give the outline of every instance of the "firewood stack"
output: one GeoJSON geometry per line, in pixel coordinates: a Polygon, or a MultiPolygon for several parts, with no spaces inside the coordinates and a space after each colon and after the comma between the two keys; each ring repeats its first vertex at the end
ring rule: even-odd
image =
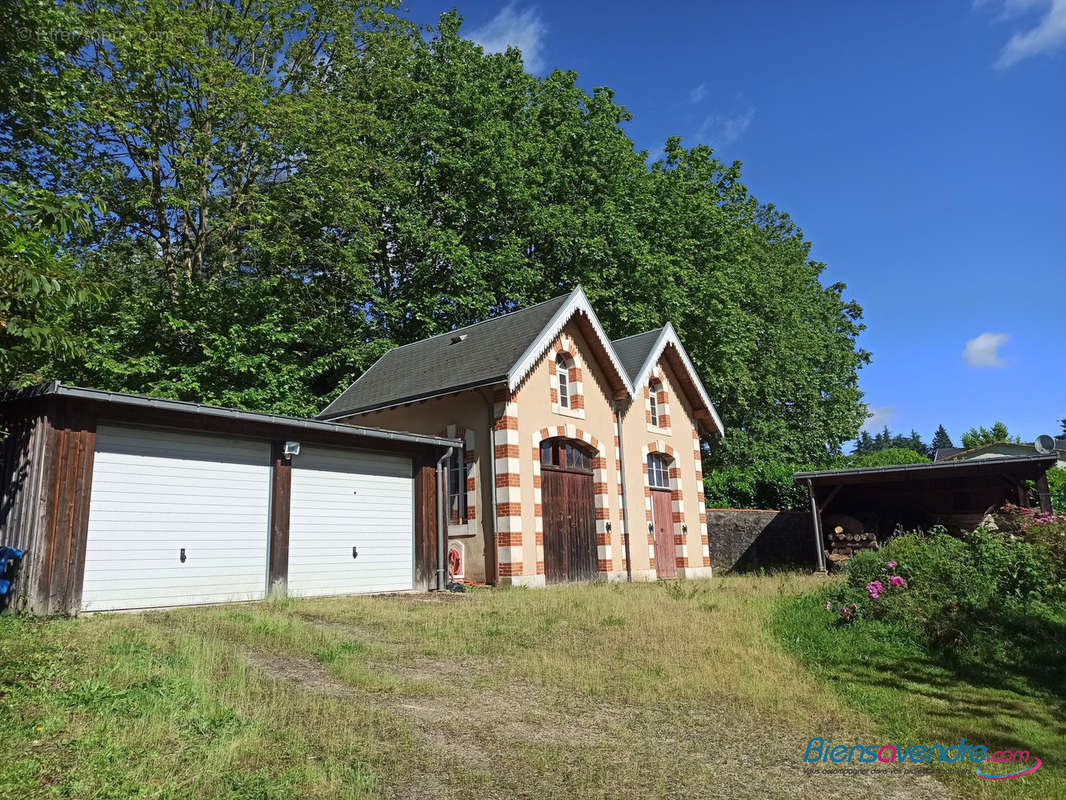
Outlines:
{"type": "Polygon", "coordinates": [[[830,554],[845,556],[850,556],[867,549],[879,549],[879,543],[875,532],[864,530],[864,524],[853,517],[845,515],[827,515],[824,524],[826,540],[825,545],[830,554]]]}

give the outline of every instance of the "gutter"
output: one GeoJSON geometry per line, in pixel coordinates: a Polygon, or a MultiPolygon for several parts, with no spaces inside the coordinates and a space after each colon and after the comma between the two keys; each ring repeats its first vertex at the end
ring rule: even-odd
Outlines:
{"type": "Polygon", "coordinates": [[[102,390],[64,385],[60,381],[0,395],[0,402],[21,400],[42,397],[66,397],[103,403],[108,405],[151,409],[188,414],[193,416],[271,424],[356,437],[450,448],[460,445],[459,440],[443,437],[408,433],[307,419],[238,410],[183,401],[176,401],[102,390]]]}
{"type": "Polygon", "coordinates": [[[621,495],[620,500],[622,509],[623,525],[623,545],[625,557],[625,563],[627,578],[627,582],[632,582],[632,576],[630,552],[630,534],[627,503],[626,483],[625,478],[626,474],[624,456],[625,451],[623,439],[622,420],[620,402],[616,401],[615,406],[615,417],[619,443],[619,464],[621,495]]]}
{"type": "Polygon", "coordinates": [[[481,391],[477,391],[485,402],[487,410],[487,423],[486,437],[490,480],[482,494],[483,498],[488,493],[491,503],[491,513],[483,523],[484,536],[491,537],[493,559],[493,571],[494,575],[493,584],[498,583],[498,570],[499,558],[496,533],[497,509],[496,484],[494,427],[496,421],[493,400],[491,396],[487,396],[481,391]]]}
{"type": "Polygon", "coordinates": [[[436,467],[437,499],[437,573],[437,590],[442,591],[447,589],[446,541],[447,537],[446,516],[447,495],[445,491],[445,482],[443,470],[445,464],[455,451],[455,447],[449,447],[437,462],[436,467]]]}

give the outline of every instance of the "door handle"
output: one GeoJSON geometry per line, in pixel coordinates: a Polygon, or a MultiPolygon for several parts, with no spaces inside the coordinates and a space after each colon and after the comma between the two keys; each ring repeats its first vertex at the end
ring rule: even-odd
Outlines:
{"type": "Polygon", "coordinates": [[[352,550],[352,559],[356,559],[358,555],[357,547],[353,545],[352,550]]]}
{"type": "Polygon", "coordinates": [[[186,552],[185,548],[180,548],[179,560],[181,563],[185,563],[187,559],[186,552]]]}

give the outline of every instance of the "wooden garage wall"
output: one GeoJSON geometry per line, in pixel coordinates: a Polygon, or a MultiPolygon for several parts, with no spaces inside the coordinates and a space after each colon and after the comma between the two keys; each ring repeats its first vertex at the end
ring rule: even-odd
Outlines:
{"type": "MultiPolygon", "coordinates": [[[[10,608],[41,614],[74,614],[80,610],[97,421],[102,411],[96,404],[54,397],[20,402],[5,410],[4,424],[9,433],[0,449],[0,543],[26,550],[9,595],[10,608]]],[[[337,437],[327,431],[291,430],[253,422],[234,425],[225,420],[200,419],[148,409],[127,409],[120,418],[111,409],[106,416],[109,424],[162,425],[198,432],[213,432],[273,439],[269,579],[269,587],[283,588],[287,579],[291,466],[280,454],[284,439],[338,445],[337,437]]],[[[428,590],[436,588],[436,461],[443,452],[430,446],[399,442],[383,447],[376,441],[366,441],[362,447],[411,456],[414,468],[416,589],[428,590]]]]}
{"type": "Polygon", "coordinates": [[[76,405],[49,400],[39,411],[17,419],[12,425],[12,433],[4,443],[4,517],[0,532],[0,543],[12,545],[26,551],[11,592],[12,607],[40,614],[74,613],[80,608],[89,502],[95,443],[96,420],[76,405]],[[6,508],[10,495],[11,509],[6,508]]]}

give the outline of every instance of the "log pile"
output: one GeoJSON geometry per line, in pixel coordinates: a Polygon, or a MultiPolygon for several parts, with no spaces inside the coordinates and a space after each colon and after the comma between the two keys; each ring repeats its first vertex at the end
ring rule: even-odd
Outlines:
{"type": "Polygon", "coordinates": [[[845,515],[827,515],[824,526],[826,540],[825,545],[830,554],[848,557],[864,550],[871,549],[879,549],[879,543],[875,532],[864,530],[864,524],[853,517],[845,515]]]}

